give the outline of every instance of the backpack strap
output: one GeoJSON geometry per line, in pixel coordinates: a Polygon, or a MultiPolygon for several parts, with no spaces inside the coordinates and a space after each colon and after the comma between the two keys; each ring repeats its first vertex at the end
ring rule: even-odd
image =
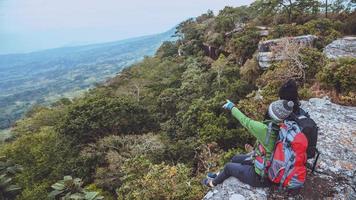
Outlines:
{"type": "Polygon", "coordinates": [[[290,173],[290,168],[291,170],[294,163],[295,155],[293,154],[291,154],[291,156],[287,163],[285,165],[285,171],[280,182],[279,189],[282,189],[283,185],[283,184],[290,173]]]}
{"type": "Polygon", "coordinates": [[[268,126],[267,133],[265,140],[265,145],[269,145],[267,144],[269,143],[272,131],[272,124],[273,126],[272,122],[269,122],[268,126]]]}
{"type": "Polygon", "coordinates": [[[317,148],[315,148],[317,155],[314,161],[312,169],[312,173],[316,172],[315,171],[315,169],[317,164],[318,158],[319,160],[320,153],[317,148]]]}

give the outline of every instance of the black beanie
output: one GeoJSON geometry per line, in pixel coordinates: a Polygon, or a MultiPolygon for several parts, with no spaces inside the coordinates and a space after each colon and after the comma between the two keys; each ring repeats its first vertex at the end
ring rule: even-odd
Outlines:
{"type": "Polygon", "coordinates": [[[299,101],[298,92],[298,88],[296,83],[292,78],[285,83],[283,84],[279,90],[279,95],[280,99],[286,100],[289,101],[297,102],[299,101]]]}

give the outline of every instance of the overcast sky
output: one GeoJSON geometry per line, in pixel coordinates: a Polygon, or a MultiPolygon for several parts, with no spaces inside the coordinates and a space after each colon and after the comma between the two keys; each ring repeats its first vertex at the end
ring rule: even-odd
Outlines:
{"type": "Polygon", "coordinates": [[[74,45],[112,41],[145,35],[163,32],[171,28],[187,18],[197,16],[210,9],[216,13],[221,9],[227,5],[234,6],[251,4],[252,0],[0,0],[0,54],[26,52],[49,48],[74,45]]]}

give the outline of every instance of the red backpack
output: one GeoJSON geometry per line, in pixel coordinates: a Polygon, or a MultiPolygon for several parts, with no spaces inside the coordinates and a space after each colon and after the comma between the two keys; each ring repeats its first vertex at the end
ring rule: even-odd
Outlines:
{"type": "Polygon", "coordinates": [[[292,121],[285,120],[283,124],[280,127],[279,136],[276,142],[275,149],[271,157],[271,163],[267,171],[269,179],[273,182],[281,185],[279,186],[290,189],[294,189],[302,187],[305,181],[307,172],[306,165],[307,156],[306,152],[308,145],[308,141],[305,135],[301,132],[300,128],[296,122],[292,121]]]}

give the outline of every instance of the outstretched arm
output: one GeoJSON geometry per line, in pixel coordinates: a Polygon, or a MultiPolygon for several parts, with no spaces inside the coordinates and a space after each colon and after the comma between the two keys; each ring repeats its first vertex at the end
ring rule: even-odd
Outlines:
{"type": "Polygon", "coordinates": [[[231,110],[232,115],[241,123],[241,125],[248,129],[249,132],[253,135],[263,144],[266,138],[267,130],[268,129],[267,125],[261,122],[253,120],[244,114],[237,108],[235,106],[232,102],[228,100],[226,104],[222,107],[228,110],[231,110]]]}
{"type": "Polygon", "coordinates": [[[267,125],[261,122],[253,120],[245,115],[238,109],[235,107],[233,107],[231,111],[233,116],[237,119],[238,119],[242,126],[243,126],[248,129],[249,132],[257,138],[260,142],[264,143],[266,137],[267,129],[268,129],[267,125]]]}

